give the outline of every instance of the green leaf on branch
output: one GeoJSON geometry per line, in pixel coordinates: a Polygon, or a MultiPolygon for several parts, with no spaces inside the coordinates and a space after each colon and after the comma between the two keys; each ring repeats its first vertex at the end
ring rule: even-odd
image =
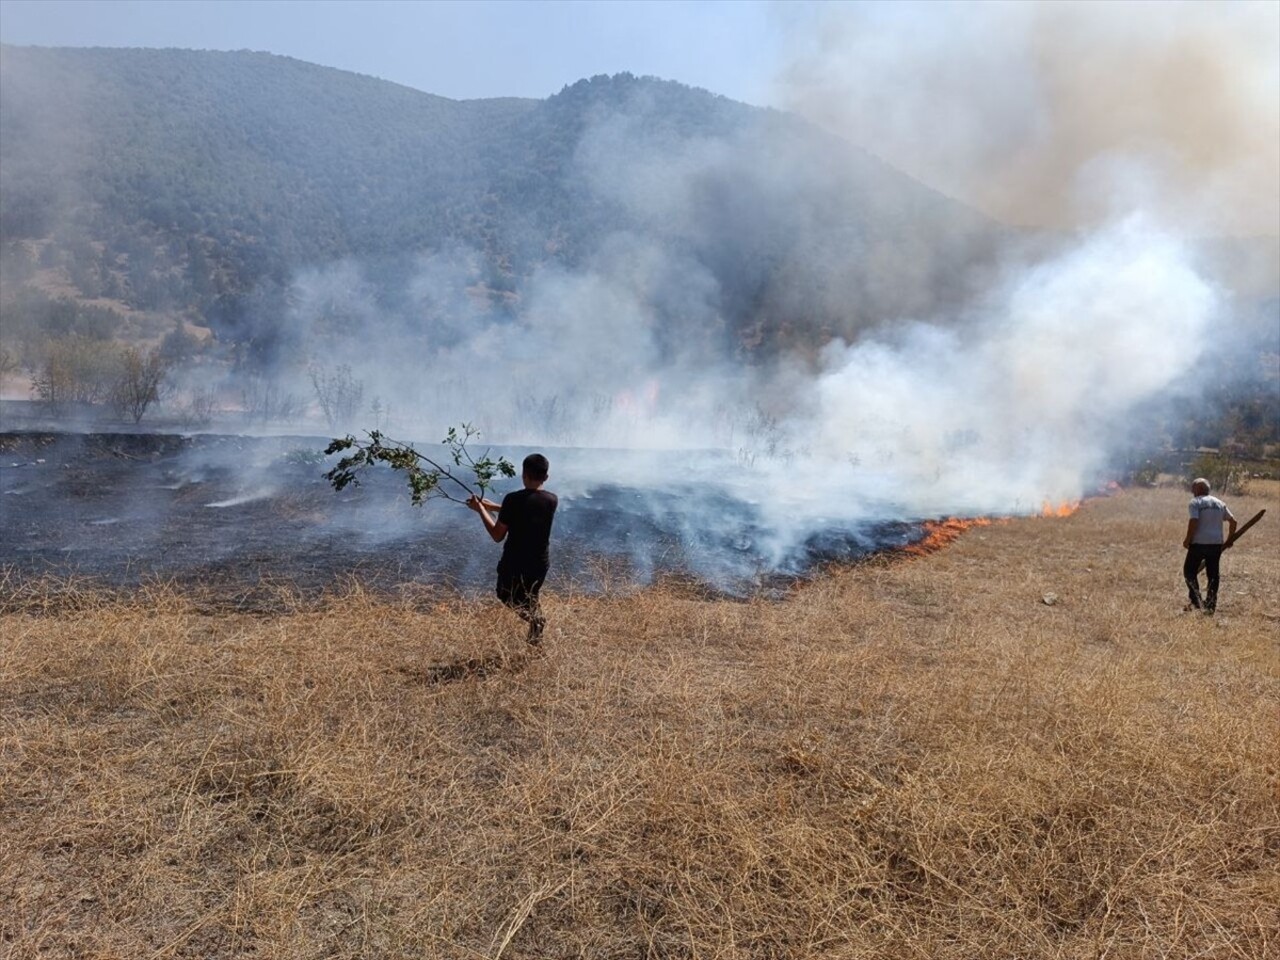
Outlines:
{"type": "Polygon", "coordinates": [[[406,474],[412,503],[419,506],[428,499],[439,498],[465,503],[469,495],[484,498],[498,476],[509,478],[516,476],[515,466],[503,457],[493,457],[487,450],[477,459],[468,448],[468,443],[481,435],[471,424],[462,424],[460,428],[450,427],[442,444],[447,447],[449,456],[438,461],[426,456],[407,443],[393,440],[377,430],[369,431],[365,441],[351,435],[331,440],[324,454],[347,453],[325,476],[337,492],[351,485],[359,485],[361,472],[382,463],[406,474]]]}

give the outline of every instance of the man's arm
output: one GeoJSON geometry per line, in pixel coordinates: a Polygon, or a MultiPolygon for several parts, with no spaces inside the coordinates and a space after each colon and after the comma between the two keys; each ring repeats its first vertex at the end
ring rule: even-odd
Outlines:
{"type": "Polygon", "coordinates": [[[1189,518],[1186,534],[1183,543],[1184,548],[1188,549],[1191,547],[1198,525],[1198,518],[1189,518]]]}
{"type": "Polygon", "coordinates": [[[1224,548],[1230,548],[1232,539],[1234,538],[1237,528],[1237,520],[1228,509],[1226,516],[1228,527],[1228,533],[1224,540],[1224,548]]]}
{"type": "Polygon", "coordinates": [[[507,525],[498,521],[489,513],[489,509],[500,509],[500,506],[473,496],[469,498],[466,505],[478,513],[487,531],[494,542],[501,542],[505,537],[508,531],[507,525]]]}

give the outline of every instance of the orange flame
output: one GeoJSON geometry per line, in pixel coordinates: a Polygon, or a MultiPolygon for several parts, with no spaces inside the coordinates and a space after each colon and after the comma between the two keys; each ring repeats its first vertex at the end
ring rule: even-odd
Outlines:
{"type": "Polygon", "coordinates": [[[948,518],[940,520],[927,521],[922,525],[925,535],[922,539],[903,548],[903,552],[911,556],[923,556],[937,551],[956,541],[963,533],[971,528],[989,526],[994,522],[988,518],[948,518]]]}
{"type": "Polygon", "coordinates": [[[652,414],[657,407],[660,391],[660,385],[656,379],[650,379],[634,390],[627,388],[621,390],[614,396],[614,402],[618,409],[628,414],[652,414]]]}
{"type": "Polygon", "coordinates": [[[1066,517],[1071,515],[1081,506],[1081,501],[1077,500],[1073,501],[1065,501],[1059,504],[1055,505],[1047,501],[1044,502],[1041,513],[1041,517],[1066,517]]]}
{"type": "MultiPolygon", "coordinates": [[[[969,518],[950,518],[926,521],[921,525],[925,535],[921,540],[903,547],[901,553],[913,557],[925,556],[940,550],[954,542],[967,530],[977,527],[984,527],[1007,522],[1005,518],[994,519],[989,517],[969,518]]],[[[1040,516],[1052,518],[1068,517],[1078,510],[1082,503],[1081,499],[1054,504],[1047,501],[1043,503],[1040,516]]]]}

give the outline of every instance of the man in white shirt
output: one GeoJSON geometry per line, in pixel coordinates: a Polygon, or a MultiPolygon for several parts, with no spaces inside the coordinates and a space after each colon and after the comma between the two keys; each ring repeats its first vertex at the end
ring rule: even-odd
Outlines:
{"type": "Polygon", "coordinates": [[[1209,616],[1215,612],[1220,579],[1220,556],[1237,530],[1237,521],[1223,501],[1210,495],[1210,484],[1205,478],[1197,478],[1190,487],[1193,497],[1189,505],[1189,520],[1183,544],[1187,551],[1183,571],[1189,594],[1189,603],[1186,609],[1203,609],[1209,616]],[[1199,569],[1203,562],[1207,576],[1207,592],[1202,603],[1199,584],[1199,569]],[[1224,536],[1223,523],[1225,519],[1230,531],[1224,536]]]}

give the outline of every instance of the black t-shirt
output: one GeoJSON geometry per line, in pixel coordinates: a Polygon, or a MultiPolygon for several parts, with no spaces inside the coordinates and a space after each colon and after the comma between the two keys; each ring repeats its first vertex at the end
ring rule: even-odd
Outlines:
{"type": "Polygon", "coordinates": [[[558,503],[556,494],[543,490],[533,490],[525,488],[511,493],[504,498],[497,520],[508,528],[499,569],[511,572],[545,573],[549,563],[549,541],[552,523],[558,503]]]}

